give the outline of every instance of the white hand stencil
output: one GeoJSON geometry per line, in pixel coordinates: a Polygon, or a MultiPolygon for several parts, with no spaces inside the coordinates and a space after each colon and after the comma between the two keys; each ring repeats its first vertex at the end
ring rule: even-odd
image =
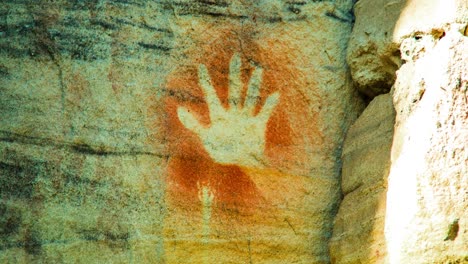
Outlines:
{"type": "Polygon", "coordinates": [[[258,102],[262,77],[262,69],[255,67],[247,89],[247,94],[243,105],[241,107],[241,95],[243,86],[240,73],[241,63],[241,57],[236,53],[231,60],[229,72],[229,95],[228,99],[229,105],[228,109],[224,108],[221,103],[211,82],[209,74],[205,65],[201,64],[199,68],[199,81],[208,105],[211,123],[209,127],[205,127],[199,123],[197,119],[193,116],[187,108],[180,106],[177,110],[178,118],[185,127],[192,131],[200,137],[206,150],[214,161],[221,164],[229,164],[250,167],[263,167],[264,161],[263,153],[265,146],[265,136],[266,124],[279,101],[279,92],[275,92],[267,98],[263,107],[257,115],[254,115],[255,109],[258,102]]]}

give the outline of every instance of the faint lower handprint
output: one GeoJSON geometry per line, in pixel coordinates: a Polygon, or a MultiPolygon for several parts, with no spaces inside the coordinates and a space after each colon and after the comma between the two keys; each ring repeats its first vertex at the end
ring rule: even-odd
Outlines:
{"type": "Polygon", "coordinates": [[[178,118],[184,126],[199,136],[202,141],[205,148],[210,156],[215,162],[228,165],[229,164],[250,167],[264,167],[265,163],[264,155],[265,143],[265,132],[267,123],[274,109],[279,101],[279,92],[272,93],[266,100],[262,109],[255,116],[255,109],[259,99],[262,76],[262,68],[255,67],[248,85],[246,96],[242,105],[241,102],[241,97],[243,85],[241,79],[241,57],[236,53],[231,60],[229,70],[229,86],[228,99],[229,105],[227,109],[223,107],[211,82],[209,74],[205,65],[201,64],[199,67],[199,81],[208,105],[210,120],[210,124],[207,128],[201,124],[187,108],[181,106],[177,110],[178,118]]]}

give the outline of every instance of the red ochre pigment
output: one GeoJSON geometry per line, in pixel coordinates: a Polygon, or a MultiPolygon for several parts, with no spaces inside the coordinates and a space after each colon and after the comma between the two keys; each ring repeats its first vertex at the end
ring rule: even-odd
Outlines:
{"type": "MultiPolygon", "coordinates": [[[[176,204],[200,203],[200,186],[208,186],[214,195],[214,201],[217,206],[248,208],[254,207],[263,201],[262,194],[243,169],[235,165],[228,166],[215,163],[209,156],[197,135],[182,125],[177,115],[177,108],[182,106],[187,108],[205,127],[210,125],[208,106],[198,81],[198,68],[200,64],[206,65],[213,85],[223,105],[227,108],[229,64],[234,53],[240,53],[242,60],[242,79],[244,86],[242,98],[246,95],[247,85],[255,64],[263,68],[263,75],[260,91],[261,99],[255,111],[259,112],[267,97],[276,91],[280,91],[280,100],[267,123],[265,155],[269,161],[270,169],[287,170],[289,165],[284,165],[286,161],[292,160],[292,164],[301,164],[307,162],[306,152],[302,148],[310,138],[322,138],[315,125],[317,118],[310,118],[310,114],[305,114],[308,102],[296,87],[301,84],[301,76],[296,76],[293,70],[293,64],[284,53],[275,52],[275,48],[267,45],[261,49],[246,32],[240,35],[230,31],[216,33],[219,38],[210,40],[205,50],[191,51],[193,64],[180,67],[169,75],[165,101],[166,119],[164,123],[167,135],[169,160],[168,165],[167,191],[169,200],[176,204]],[[291,127],[291,117],[296,125],[291,127]]],[[[317,112],[314,116],[319,117],[317,112]]]]}

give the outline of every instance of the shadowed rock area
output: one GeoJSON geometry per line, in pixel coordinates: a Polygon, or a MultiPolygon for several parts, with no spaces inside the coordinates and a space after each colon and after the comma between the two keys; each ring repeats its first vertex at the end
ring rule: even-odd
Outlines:
{"type": "Polygon", "coordinates": [[[467,234],[468,90],[468,7],[466,1],[412,1],[368,0],[285,1],[163,0],[56,1],[4,0],[0,6],[0,263],[417,263],[464,263],[468,261],[467,234]]]}

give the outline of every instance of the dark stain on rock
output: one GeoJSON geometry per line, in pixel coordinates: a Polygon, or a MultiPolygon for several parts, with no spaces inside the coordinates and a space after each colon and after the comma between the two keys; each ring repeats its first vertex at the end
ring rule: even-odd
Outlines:
{"type": "Polygon", "coordinates": [[[0,161],[0,191],[1,197],[10,197],[23,198],[27,199],[32,198],[35,181],[38,176],[41,172],[43,168],[43,163],[35,161],[29,160],[21,160],[13,159],[9,161],[4,160],[0,161]]]}
{"type": "Polygon", "coordinates": [[[35,50],[34,53],[40,54],[44,54],[50,56],[53,61],[57,53],[58,53],[58,49],[54,39],[49,29],[55,26],[59,19],[59,15],[58,10],[40,10],[40,11],[32,13],[34,24],[32,28],[32,32],[34,36],[34,46],[35,50]]]}
{"type": "Polygon", "coordinates": [[[146,1],[137,0],[133,1],[129,0],[111,0],[113,1],[109,1],[109,4],[117,6],[125,7],[132,6],[143,7],[146,5],[146,1]]]}
{"type": "Polygon", "coordinates": [[[118,26],[112,23],[108,22],[104,20],[97,19],[93,19],[90,21],[92,25],[96,25],[101,27],[105,30],[117,30],[118,28],[118,26]]]}
{"type": "Polygon", "coordinates": [[[144,23],[140,23],[127,19],[129,18],[124,18],[118,17],[116,18],[112,17],[112,22],[115,26],[119,26],[119,28],[123,25],[149,30],[149,31],[154,32],[164,33],[167,34],[167,37],[172,37],[173,35],[173,31],[168,28],[152,26],[145,22],[144,23]]]}
{"type": "Polygon", "coordinates": [[[125,249],[127,250],[130,249],[130,245],[129,241],[130,235],[128,232],[108,232],[104,233],[106,243],[108,244],[110,248],[125,249]]]}
{"type": "Polygon", "coordinates": [[[0,235],[3,237],[11,235],[17,233],[20,227],[21,222],[22,218],[21,212],[16,208],[14,208],[8,205],[3,202],[0,202],[0,235]]]}
{"type": "Polygon", "coordinates": [[[7,67],[3,65],[0,65],[0,77],[7,77],[11,74],[10,73],[7,67]]]}
{"type": "Polygon", "coordinates": [[[231,6],[228,2],[222,1],[197,0],[195,1],[163,1],[163,8],[168,9],[174,9],[175,6],[178,10],[178,15],[188,15],[192,14],[197,15],[204,15],[217,14],[220,16],[224,16],[234,18],[241,18],[237,16],[226,12],[225,12],[227,7],[231,6]]]}
{"type": "Polygon", "coordinates": [[[448,241],[449,240],[454,241],[458,235],[459,229],[459,219],[456,219],[449,225],[447,235],[444,241],[448,241]]]}
{"type": "Polygon", "coordinates": [[[97,229],[83,230],[79,231],[78,233],[82,239],[87,240],[85,241],[99,242],[99,241],[103,242],[109,246],[109,248],[120,249],[130,249],[130,242],[129,244],[130,235],[128,231],[114,230],[106,231],[95,228],[97,229]]]}
{"type": "MultiPolygon", "coordinates": [[[[96,18],[96,7],[97,1],[75,1],[61,5],[43,3],[39,5],[34,5],[29,1],[12,1],[11,10],[5,13],[0,13],[0,52],[17,58],[30,57],[37,59],[49,58],[53,59],[59,55],[77,60],[93,61],[110,57],[112,45],[132,46],[136,43],[121,43],[111,40],[108,31],[119,29],[119,24],[112,18],[96,18]],[[24,16],[22,21],[7,21],[6,16],[24,16]],[[88,16],[82,14],[82,9],[91,10],[88,16]],[[20,12],[24,9],[28,9],[27,15],[20,12]]],[[[140,27],[149,30],[152,26],[140,27]]]]}
{"type": "Polygon", "coordinates": [[[334,10],[325,13],[325,16],[343,23],[347,23],[350,24],[354,23],[355,19],[353,14],[352,16],[352,13],[348,13],[348,14],[336,12],[336,10],[334,10]]]}
{"type": "MultiPolygon", "coordinates": [[[[298,16],[302,11],[301,7],[307,4],[307,2],[301,1],[286,1],[282,3],[284,7],[282,7],[284,14],[279,14],[267,13],[253,3],[251,4],[245,4],[239,11],[235,13],[229,8],[232,5],[226,1],[205,0],[189,1],[166,1],[161,2],[162,8],[170,12],[174,12],[179,16],[203,16],[221,19],[246,20],[258,21],[266,23],[293,22],[305,20],[306,16],[298,16]]],[[[321,1],[314,1],[311,3],[318,2],[323,2],[321,1]]]]}
{"type": "Polygon", "coordinates": [[[60,170],[56,163],[51,161],[46,161],[32,157],[22,153],[18,153],[14,150],[7,148],[0,157],[0,199],[23,199],[33,203],[40,203],[47,197],[53,194],[55,190],[44,187],[50,182],[61,176],[60,170]]]}
{"type": "Polygon", "coordinates": [[[25,233],[24,242],[24,248],[26,252],[32,255],[38,255],[41,253],[42,249],[41,239],[39,235],[35,230],[31,229],[27,229],[25,233]]]}
{"type": "Polygon", "coordinates": [[[167,52],[171,50],[173,48],[163,45],[159,44],[147,43],[142,42],[138,42],[138,45],[143,48],[153,50],[159,50],[157,51],[167,52]]]}

